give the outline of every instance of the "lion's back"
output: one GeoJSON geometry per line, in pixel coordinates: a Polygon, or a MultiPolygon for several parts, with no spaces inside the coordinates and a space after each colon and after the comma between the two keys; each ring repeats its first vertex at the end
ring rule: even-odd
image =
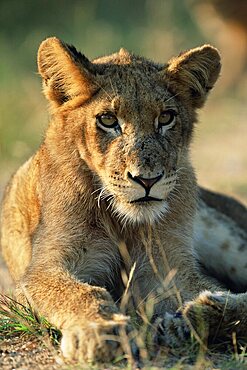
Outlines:
{"type": "Polygon", "coordinates": [[[203,189],[200,189],[200,199],[194,226],[194,249],[196,253],[197,259],[204,273],[215,278],[223,283],[227,288],[237,292],[242,291],[246,291],[247,287],[247,217],[247,209],[241,204],[232,198],[203,189]]]}

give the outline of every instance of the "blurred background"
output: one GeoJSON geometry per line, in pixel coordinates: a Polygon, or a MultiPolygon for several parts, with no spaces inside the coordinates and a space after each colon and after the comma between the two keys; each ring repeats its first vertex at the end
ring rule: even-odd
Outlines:
{"type": "Polygon", "coordinates": [[[241,0],[67,0],[0,0],[0,190],[4,187],[11,174],[38,148],[48,122],[47,103],[41,92],[41,83],[36,66],[36,55],[40,42],[48,36],[56,36],[74,45],[88,57],[92,58],[115,51],[121,47],[163,63],[181,51],[205,43],[210,43],[220,49],[223,65],[222,74],[205,107],[199,114],[199,121],[191,154],[200,184],[215,190],[228,193],[247,203],[247,39],[247,0],[241,0]]]}

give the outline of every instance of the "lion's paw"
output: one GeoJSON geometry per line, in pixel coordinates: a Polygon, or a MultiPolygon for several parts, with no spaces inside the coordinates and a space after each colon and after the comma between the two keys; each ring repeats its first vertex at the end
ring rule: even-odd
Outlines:
{"type": "Polygon", "coordinates": [[[231,327],[230,323],[234,324],[236,317],[236,299],[233,295],[226,292],[213,292],[205,291],[200,294],[192,301],[186,302],[182,308],[175,314],[165,313],[165,316],[156,318],[155,326],[156,330],[154,340],[156,345],[163,345],[171,347],[179,347],[190,337],[190,333],[200,341],[208,340],[211,341],[226,335],[229,331],[231,335],[231,327]]]}
{"type": "Polygon", "coordinates": [[[73,362],[88,362],[109,360],[110,362],[117,354],[117,350],[119,347],[119,343],[115,340],[111,340],[114,334],[109,331],[104,331],[95,325],[95,327],[91,326],[87,327],[71,327],[67,329],[62,332],[61,350],[64,358],[68,361],[73,362]]]}
{"type": "MultiPolygon", "coordinates": [[[[62,334],[61,349],[63,357],[67,362],[107,362],[111,361],[119,356],[124,355],[126,351],[123,347],[120,335],[121,330],[124,330],[127,336],[131,330],[130,326],[127,322],[126,317],[117,313],[113,319],[102,323],[92,322],[72,326],[62,330],[62,334]]],[[[129,346],[132,357],[137,363],[139,360],[139,351],[137,346],[132,338],[129,342],[129,346]]]]}
{"type": "Polygon", "coordinates": [[[178,347],[182,345],[188,338],[190,334],[189,328],[180,312],[175,313],[177,314],[164,313],[166,314],[162,317],[158,317],[156,320],[155,325],[156,330],[155,331],[154,344],[161,346],[178,347]]]}

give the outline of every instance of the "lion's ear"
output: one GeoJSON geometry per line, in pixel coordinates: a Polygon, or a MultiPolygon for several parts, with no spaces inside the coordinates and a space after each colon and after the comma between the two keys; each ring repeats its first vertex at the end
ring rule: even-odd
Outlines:
{"type": "Polygon", "coordinates": [[[165,69],[165,76],[168,83],[168,87],[180,98],[185,100],[195,108],[198,108],[202,106],[206,100],[207,94],[213,87],[219,75],[221,67],[220,60],[220,56],[216,48],[209,45],[205,45],[200,47],[192,49],[179,55],[179,56],[171,59],[165,69]]]}
{"type": "Polygon", "coordinates": [[[89,98],[93,93],[95,89],[94,82],[94,66],[89,60],[72,46],[69,45],[54,37],[47,39],[41,43],[38,53],[38,70],[43,79],[43,87],[45,96],[57,106],[58,106],[75,97],[81,95],[85,96],[85,99],[89,98]]]}

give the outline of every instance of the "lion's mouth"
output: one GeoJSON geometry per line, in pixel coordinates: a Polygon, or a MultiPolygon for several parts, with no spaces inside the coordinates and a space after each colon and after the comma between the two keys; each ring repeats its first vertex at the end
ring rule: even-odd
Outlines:
{"type": "Polygon", "coordinates": [[[133,203],[142,203],[147,202],[158,201],[162,201],[162,199],[157,198],[149,196],[146,195],[146,196],[130,201],[131,205],[133,203]]]}

